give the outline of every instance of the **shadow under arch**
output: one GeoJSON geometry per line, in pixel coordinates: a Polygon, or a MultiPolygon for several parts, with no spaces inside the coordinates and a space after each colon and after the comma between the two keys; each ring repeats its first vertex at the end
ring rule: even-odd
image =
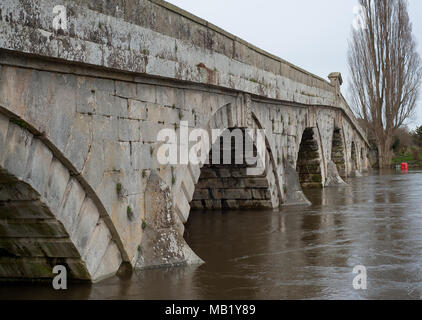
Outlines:
{"type": "MultiPolygon", "coordinates": [[[[211,147],[209,154],[207,163],[201,169],[201,174],[198,182],[195,187],[195,191],[192,202],[190,204],[192,209],[205,209],[209,210],[214,209],[224,210],[241,209],[270,209],[279,205],[279,200],[272,192],[270,184],[272,177],[263,167],[261,174],[248,175],[248,169],[256,168],[256,164],[249,165],[246,160],[246,151],[247,145],[253,145],[253,156],[258,160],[259,155],[256,146],[250,138],[245,128],[228,128],[220,135],[211,147]]],[[[265,158],[269,157],[268,149],[265,147],[265,158]]]]}
{"type": "MultiPolygon", "coordinates": [[[[188,164],[181,182],[180,192],[174,196],[174,205],[183,223],[187,223],[191,207],[198,208],[223,208],[228,209],[233,208],[242,207],[242,202],[247,207],[267,207],[275,208],[279,206],[282,201],[282,197],[275,160],[271,148],[269,141],[268,132],[265,131],[265,144],[266,148],[265,165],[265,174],[259,177],[262,187],[261,191],[255,191],[257,198],[262,197],[265,199],[248,199],[253,201],[229,201],[232,200],[249,200],[247,199],[212,199],[212,193],[211,198],[203,199],[194,198],[195,189],[210,189],[200,181],[201,172],[209,172],[210,167],[204,167],[204,164],[188,164]],[[211,201],[214,200],[225,200],[223,206],[221,201],[211,201]],[[205,206],[202,200],[210,202],[205,202],[205,206]]],[[[229,103],[217,110],[203,127],[208,132],[208,136],[212,138],[212,130],[217,129],[223,131],[237,128],[242,130],[247,129],[264,129],[257,117],[252,110],[249,99],[241,99],[242,103],[233,104],[229,103]]],[[[243,175],[236,177],[223,177],[224,178],[236,178],[238,182],[249,178],[243,175]]],[[[220,180],[221,185],[229,186],[236,181],[229,182],[220,180]]],[[[212,150],[212,143],[210,143],[207,152],[208,155],[212,150]]],[[[208,195],[203,194],[202,197],[210,196],[209,192],[208,195]]],[[[204,180],[207,173],[204,174],[204,180]]]]}
{"type": "Polygon", "coordinates": [[[298,156],[296,166],[296,170],[299,176],[299,180],[302,188],[323,188],[323,181],[321,165],[321,160],[317,134],[314,129],[316,128],[308,127],[303,132],[301,141],[299,147],[298,156]]]}

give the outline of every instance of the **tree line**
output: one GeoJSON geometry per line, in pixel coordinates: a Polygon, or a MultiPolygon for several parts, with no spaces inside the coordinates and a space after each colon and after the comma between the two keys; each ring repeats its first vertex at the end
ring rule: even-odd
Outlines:
{"type": "Polygon", "coordinates": [[[404,0],[360,0],[363,22],[360,28],[353,29],[349,46],[348,61],[351,77],[350,86],[351,104],[354,111],[366,129],[373,142],[378,158],[378,164],[379,168],[390,167],[392,160],[397,137],[402,134],[407,122],[414,115],[419,96],[422,78],[421,59],[416,49],[416,45],[408,12],[408,2],[404,0]]]}

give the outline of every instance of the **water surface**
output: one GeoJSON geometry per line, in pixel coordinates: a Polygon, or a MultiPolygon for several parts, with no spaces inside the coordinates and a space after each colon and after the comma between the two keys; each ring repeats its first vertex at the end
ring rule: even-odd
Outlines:
{"type": "Polygon", "coordinates": [[[350,179],[349,186],[306,191],[313,205],[309,207],[290,207],[275,211],[192,212],[186,227],[185,238],[195,252],[207,262],[200,266],[149,270],[133,273],[131,277],[115,277],[95,285],[69,284],[69,289],[61,292],[54,291],[50,285],[0,285],[0,298],[21,298],[38,299],[42,298],[89,299],[418,299],[422,298],[422,171],[412,171],[407,174],[389,172],[350,179]],[[353,269],[357,264],[367,267],[368,278],[366,291],[358,291],[353,288],[353,269]]]}

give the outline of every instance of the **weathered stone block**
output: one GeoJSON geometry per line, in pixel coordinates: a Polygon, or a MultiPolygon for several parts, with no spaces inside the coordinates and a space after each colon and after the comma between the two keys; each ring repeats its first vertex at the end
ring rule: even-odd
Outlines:
{"type": "Polygon", "coordinates": [[[145,144],[138,142],[140,143],[132,143],[131,161],[133,169],[137,170],[150,169],[154,169],[158,167],[158,163],[154,153],[154,149],[153,145],[149,144],[145,144]]]}
{"type": "Polygon", "coordinates": [[[252,189],[252,193],[253,199],[259,199],[257,200],[267,199],[271,199],[270,189],[265,190],[261,189],[252,189]]]}
{"type": "Polygon", "coordinates": [[[48,180],[47,187],[43,195],[52,211],[57,211],[62,201],[70,176],[69,172],[57,159],[53,159],[50,168],[50,172],[48,180]]]}
{"type": "Polygon", "coordinates": [[[72,242],[68,239],[47,239],[49,238],[42,239],[20,238],[4,238],[0,240],[0,247],[7,252],[10,256],[25,257],[25,256],[38,257],[65,258],[72,257],[77,258],[79,255],[72,242]]]}
{"type": "Polygon", "coordinates": [[[213,189],[212,192],[213,198],[218,200],[225,199],[236,199],[241,200],[252,199],[252,197],[251,190],[247,189],[213,189]]]}
{"type": "MultiPolygon", "coordinates": [[[[230,172],[231,176],[237,178],[241,178],[247,176],[246,171],[246,169],[240,168],[236,168],[238,169],[234,169],[230,170],[230,172]]],[[[223,176],[226,177],[228,176],[223,176]]],[[[229,175],[228,177],[230,177],[229,175]]],[[[221,170],[220,171],[221,173],[221,170]]]]}
{"type": "Polygon", "coordinates": [[[28,159],[30,152],[33,137],[31,133],[14,123],[10,123],[8,132],[6,140],[7,144],[3,161],[0,165],[11,174],[15,175],[14,176],[22,178],[25,173],[28,159]]]}
{"type": "Polygon", "coordinates": [[[93,235],[93,232],[99,221],[100,215],[95,204],[91,199],[87,197],[84,201],[81,209],[76,221],[75,226],[71,234],[71,240],[81,256],[83,256],[87,249],[89,241],[93,235]]]}
{"type": "Polygon", "coordinates": [[[155,103],[156,101],[156,86],[147,84],[139,84],[139,82],[136,86],[137,93],[136,98],[137,99],[142,101],[145,102],[155,103]]]}
{"type": "Polygon", "coordinates": [[[96,92],[96,114],[101,115],[107,116],[122,117],[128,117],[128,100],[125,98],[116,97],[112,95],[108,92],[104,92],[100,91],[101,92],[96,92]]]}
{"type": "Polygon", "coordinates": [[[98,142],[92,144],[90,148],[89,153],[87,156],[87,159],[84,165],[82,172],[83,177],[87,180],[91,187],[95,189],[98,186],[102,179],[104,174],[105,157],[104,153],[103,144],[98,142]]]}
{"type": "Polygon", "coordinates": [[[73,124],[68,142],[64,151],[67,158],[79,172],[82,171],[84,165],[92,142],[92,116],[80,114],[75,116],[75,120],[73,124]]]}
{"type": "Polygon", "coordinates": [[[200,178],[201,179],[217,178],[217,174],[216,174],[215,170],[214,170],[204,167],[203,169],[202,167],[200,178]]]}
{"type": "Polygon", "coordinates": [[[88,247],[85,252],[83,256],[83,260],[86,261],[86,265],[87,269],[92,276],[94,274],[103,258],[111,239],[111,236],[107,227],[105,223],[101,219],[95,229],[90,240],[89,239],[88,247]]]}
{"type": "Polygon", "coordinates": [[[102,180],[99,186],[95,190],[99,198],[101,199],[102,203],[106,210],[108,214],[112,217],[114,207],[119,201],[117,192],[116,191],[116,184],[119,183],[120,174],[115,172],[106,172],[104,175],[102,180]]]}
{"type": "Polygon", "coordinates": [[[186,197],[189,202],[192,201],[192,197],[195,189],[195,185],[190,173],[189,174],[188,169],[186,169],[186,174],[183,175],[182,182],[182,187],[184,191],[186,197]]]}
{"type": "Polygon", "coordinates": [[[76,94],[76,108],[77,112],[81,113],[90,114],[95,114],[96,110],[97,103],[96,102],[96,95],[94,90],[79,89],[76,94]]]}
{"type": "Polygon", "coordinates": [[[92,115],[93,127],[93,140],[96,141],[106,140],[113,141],[118,141],[118,118],[114,117],[105,116],[97,115],[92,115]]]}
{"type": "MultiPolygon", "coordinates": [[[[11,67],[6,66],[2,66],[0,76],[0,102],[5,106],[9,106],[17,111],[19,107],[28,103],[28,95],[30,84],[32,84],[31,77],[32,73],[31,70],[23,69],[19,69],[11,67]]],[[[19,116],[23,116],[23,111],[21,108],[20,112],[14,112],[19,116]]],[[[2,31],[5,29],[3,27],[2,31]]]]}
{"type": "Polygon", "coordinates": [[[30,187],[26,183],[13,181],[12,182],[8,182],[0,184],[0,201],[25,201],[38,200],[40,197],[39,193],[30,187]]]}
{"type": "Polygon", "coordinates": [[[162,124],[152,123],[148,121],[144,121],[140,123],[140,126],[141,136],[144,143],[156,143],[157,141],[157,136],[160,130],[167,128],[162,124]]]}
{"type": "Polygon", "coordinates": [[[84,200],[86,195],[84,191],[77,180],[72,177],[67,187],[66,194],[63,200],[60,208],[56,214],[57,219],[62,222],[64,226],[70,235],[72,232],[74,227],[84,200]]]}
{"type": "Polygon", "coordinates": [[[186,90],[185,93],[185,108],[188,110],[193,110],[191,109],[198,110],[202,110],[202,104],[203,102],[202,97],[202,93],[197,91],[190,90],[186,90]]]}
{"type": "MultiPolygon", "coordinates": [[[[225,187],[224,188],[236,188],[242,189],[240,188],[245,188],[245,183],[244,179],[232,178],[222,178],[221,181],[223,186],[219,188],[225,187]]],[[[218,187],[217,185],[216,187],[218,187]]]]}
{"type": "Polygon", "coordinates": [[[32,201],[28,201],[26,198],[26,201],[20,201],[0,202],[0,216],[3,218],[16,218],[39,219],[46,219],[54,217],[48,207],[40,201],[36,200],[32,201]]]}
{"type": "Polygon", "coordinates": [[[206,188],[204,189],[213,188],[223,188],[228,187],[228,185],[234,180],[229,179],[211,178],[201,178],[195,186],[197,189],[201,189],[206,188]]]}
{"type": "Polygon", "coordinates": [[[157,86],[156,89],[156,103],[165,106],[172,107],[173,105],[176,106],[176,101],[177,103],[176,96],[176,89],[171,87],[157,86]]]}
{"type": "Polygon", "coordinates": [[[245,187],[247,187],[252,188],[250,187],[257,188],[268,188],[268,180],[264,178],[245,178],[247,179],[242,179],[242,183],[243,182],[245,187]]]}
{"type": "Polygon", "coordinates": [[[114,276],[118,270],[122,262],[122,259],[119,248],[117,246],[112,240],[108,246],[105,253],[103,258],[98,268],[93,276],[93,282],[97,282],[109,277],[114,276]]]}
{"type": "Polygon", "coordinates": [[[77,85],[78,90],[83,89],[90,91],[102,91],[112,93],[115,91],[115,85],[114,80],[100,78],[94,77],[78,76],[76,77],[77,85]]]}
{"type": "Polygon", "coordinates": [[[196,164],[189,163],[188,168],[190,171],[191,175],[193,178],[194,183],[197,183],[200,177],[201,171],[200,166],[196,164]]]}
{"type": "Polygon", "coordinates": [[[182,223],[186,223],[188,219],[190,210],[190,207],[189,202],[184,193],[182,190],[178,190],[180,191],[175,194],[174,199],[175,208],[177,212],[182,223]]]}
{"type": "Polygon", "coordinates": [[[118,124],[119,122],[119,140],[122,141],[133,141],[133,142],[142,140],[141,139],[140,132],[140,122],[137,120],[126,119],[120,118],[118,124]]]}
{"type": "Polygon", "coordinates": [[[179,115],[180,113],[180,118],[182,118],[183,114],[181,110],[174,108],[161,106],[157,104],[148,104],[148,120],[152,122],[157,122],[173,124],[178,123],[180,122],[179,115]]]}
{"type": "Polygon", "coordinates": [[[27,279],[36,278],[40,279],[45,278],[50,278],[52,275],[52,269],[49,261],[43,259],[37,258],[25,258],[21,257],[17,258],[7,257],[0,257],[0,273],[2,277],[9,278],[22,278],[27,279]]]}
{"type": "Polygon", "coordinates": [[[207,189],[202,189],[196,188],[194,193],[193,198],[195,200],[206,200],[210,198],[209,194],[209,190],[207,189]]]}
{"type": "Polygon", "coordinates": [[[12,97],[20,91],[14,91],[22,85],[27,88],[27,102],[22,101],[23,105],[26,105],[26,108],[17,112],[16,113],[24,118],[27,122],[32,124],[41,132],[47,132],[48,123],[52,113],[51,98],[53,97],[56,83],[53,74],[49,72],[32,71],[30,74],[30,83],[24,83],[28,80],[19,80],[20,84],[16,87],[11,87],[12,91],[12,97]]]}
{"type": "Polygon", "coordinates": [[[49,108],[50,118],[47,125],[43,130],[39,130],[45,132],[49,138],[59,150],[64,150],[67,144],[76,114],[76,96],[74,88],[69,88],[65,86],[58,86],[58,84],[53,94],[53,102],[49,102],[50,110],[49,108]],[[64,109],[63,106],[67,106],[64,109]]]}
{"type": "Polygon", "coordinates": [[[66,236],[66,231],[61,223],[55,220],[43,220],[35,219],[37,220],[25,219],[0,219],[0,237],[25,237],[29,238],[33,237],[40,238],[60,238],[66,236]]]}
{"type": "Polygon", "coordinates": [[[68,270],[69,270],[69,275],[67,276],[71,279],[74,279],[92,281],[92,276],[88,271],[84,263],[81,259],[66,259],[64,264],[66,265],[68,270]]]}
{"type": "Polygon", "coordinates": [[[132,170],[125,171],[123,172],[121,180],[122,185],[125,193],[139,197],[143,194],[142,175],[142,174],[139,170],[135,170],[131,169],[132,170]]]}
{"type": "Polygon", "coordinates": [[[125,98],[136,99],[137,97],[137,92],[136,85],[137,84],[128,82],[120,81],[115,81],[115,92],[116,96],[122,97],[125,98]]]}
{"type": "MultiPolygon", "coordinates": [[[[176,75],[175,71],[177,64],[177,62],[160,58],[160,57],[149,56],[148,63],[146,66],[146,73],[148,73],[154,76],[156,76],[168,78],[174,78],[176,75]]],[[[157,101],[158,99],[158,94],[157,96],[157,101]]]]}
{"type": "Polygon", "coordinates": [[[221,200],[204,200],[205,204],[205,208],[208,209],[222,209],[222,204],[221,200]]]}
{"type": "Polygon", "coordinates": [[[147,116],[147,104],[148,103],[135,100],[133,100],[129,99],[128,113],[128,117],[131,119],[142,120],[146,120],[147,116]]]}
{"type": "Polygon", "coordinates": [[[25,175],[25,181],[29,183],[31,187],[38,191],[40,194],[45,190],[47,182],[48,182],[50,165],[52,161],[53,155],[50,149],[48,149],[39,139],[34,139],[31,148],[28,158],[28,162],[25,175]]]}

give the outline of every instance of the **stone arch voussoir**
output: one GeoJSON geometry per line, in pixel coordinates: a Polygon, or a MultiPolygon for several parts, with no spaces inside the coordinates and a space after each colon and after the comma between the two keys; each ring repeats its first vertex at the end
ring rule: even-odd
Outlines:
{"type": "Polygon", "coordinates": [[[118,241],[110,230],[109,222],[98,207],[95,199],[82,186],[80,176],[76,176],[64,165],[62,160],[46,144],[43,137],[33,132],[27,124],[17,118],[9,117],[0,114],[0,262],[0,278],[23,280],[32,279],[46,279],[54,277],[52,270],[55,265],[66,265],[69,278],[95,282],[115,274],[122,263],[122,256],[118,241]]]}
{"type": "MultiPolygon", "coordinates": [[[[216,129],[225,130],[231,128],[238,128],[261,129],[263,128],[252,110],[251,103],[247,98],[239,98],[236,104],[227,104],[216,111],[210,118],[204,127],[211,137],[211,130],[216,129]]],[[[174,188],[176,191],[173,198],[175,209],[183,223],[187,223],[192,204],[196,207],[200,207],[200,201],[203,205],[204,202],[194,198],[195,190],[200,183],[201,172],[204,172],[203,164],[198,165],[189,163],[183,172],[181,183],[179,188],[174,188]]],[[[281,199],[281,195],[277,179],[276,165],[274,161],[273,153],[270,146],[267,131],[266,134],[266,167],[265,174],[261,177],[258,183],[262,186],[261,191],[250,191],[255,193],[255,197],[251,193],[252,200],[258,201],[245,201],[243,205],[251,207],[262,203],[262,207],[274,208],[279,206],[281,199]],[[259,198],[265,198],[262,202],[259,198]]],[[[213,203],[211,199],[201,199],[207,201],[207,205],[202,207],[209,209],[218,209],[222,208],[220,200],[213,203]]],[[[240,201],[233,201],[229,203],[227,201],[225,208],[238,208],[240,201]]],[[[220,184],[226,182],[227,189],[230,189],[230,183],[235,183],[236,181],[229,182],[227,178],[226,180],[220,180],[220,184]]],[[[213,148],[210,143],[209,151],[213,148]]]]}

